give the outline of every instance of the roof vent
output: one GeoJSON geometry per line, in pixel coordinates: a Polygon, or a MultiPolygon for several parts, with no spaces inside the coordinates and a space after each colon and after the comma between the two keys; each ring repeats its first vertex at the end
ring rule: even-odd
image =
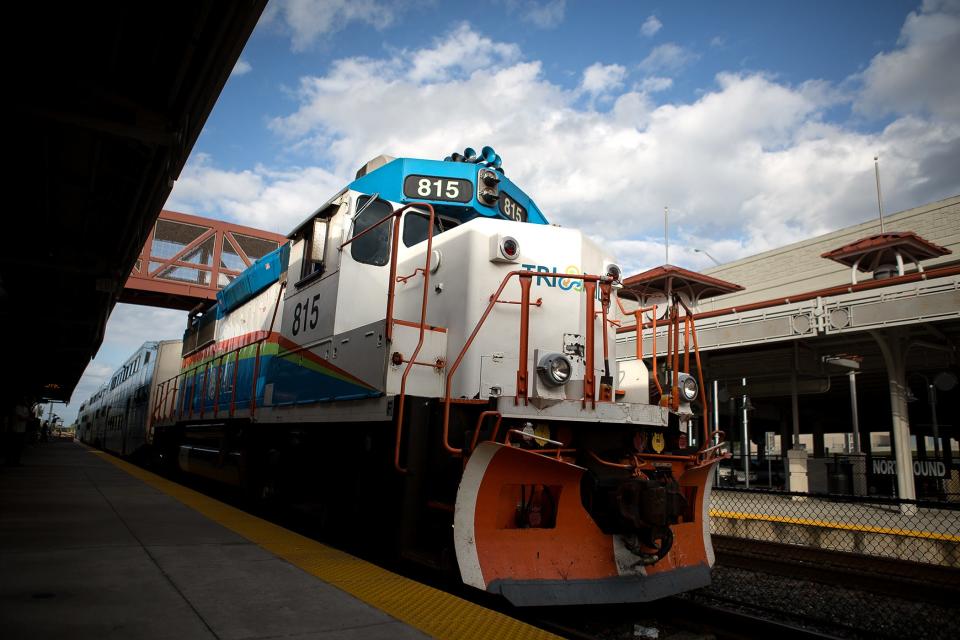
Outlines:
{"type": "Polygon", "coordinates": [[[899,275],[898,270],[898,266],[895,264],[884,264],[876,267],[873,272],[873,280],[885,280],[899,275]]]}

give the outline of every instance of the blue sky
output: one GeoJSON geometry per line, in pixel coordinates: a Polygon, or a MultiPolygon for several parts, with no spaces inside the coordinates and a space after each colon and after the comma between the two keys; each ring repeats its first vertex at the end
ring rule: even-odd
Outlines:
{"type": "MultiPolygon", "coordinates": [[[[543,2],[533,5],[552,9],[555,20],[531,18],[531,7],[518,2],[450,2],[392,3],[390,26],[379,26],[375,19],[337,20],[330,32],[305,43],[285,22],[282,8],[274,4],[248,44],[242,58],[251,70],[234,77],[225,89],[197,149],[214,157],[219,168],[238,171],[260,163],[313,162],[317,159],[294,153],[265,125],[296,107],[294,92],[301,78],[323,74],[334,60],[359,57],[388,57],[398,50],[414,50],[456,31],[463,24],[494,41],[517,45],[522,60],[542,61],[544,78],[568,90],[576,90],[585,68],[597,62],[626,66],[626,80],[640,81],[648,75],[640,67],[649,56],[658,54],[673,85],[657,93],[657,103],[690,103],[715,87],[715,75],[722,72],[766,73],[789,85],[815,79],[838,83],[864,69],[874,55],[895,47],[906,15],[920,5],[916,0],[879,0],[870,3],[812,1],[800,3],[776,2],[543,2]]],[[[856,123],[867,130],[882,124],[882,120],[856,123]]],[[[847,118],[850,111],[841,109],[832,117],[847,118]]],[[[610,102],[594,105],[601,110],[611,106],[610,102]]]]}
{"type": "MultiPolygon", "coordinates": [[[[270,3],[212,113],[167,204],[168,208],[237,222],[284,233],[349,180],[359,165],[380,153],[439,158],[465,146],[493,145],[503,158],[506,171],[554,222],[582,229],[614,250],[629,273],[662,261],[662,210],[671,209],[671,262],[697,269],[711,265],[698,247],[725,262],[871,218],[876,210],[872,156],[880,154],[886,211],[896,211],[960,193],[960,0],[608,2],[490,0],[486,2],[347,0],[288,0],[270,3]]],[[[183,313],[119,305],[111,318],[103,345],[63,414],[70,421],[80,403],[144,340],[179,337],[183,313]]]]}

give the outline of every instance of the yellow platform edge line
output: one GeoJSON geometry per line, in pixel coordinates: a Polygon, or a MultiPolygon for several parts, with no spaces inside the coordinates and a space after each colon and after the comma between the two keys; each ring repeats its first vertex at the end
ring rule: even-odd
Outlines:
{"type": "Polygon", "coordinates": [[[960,536],[933,532],[853,524],[825,521],[803,518],[716,510],[711,509],[709,513],[711,517],[746,520],[764,521],[861,532],[874,533],[934,540],[954,542],[960,542],[960,536]]]}
{"type": "Polygon", "coordinates": [[[404,577],[225,504],[103,452],[87,448],[93,453],[138,479],[296,566],[302,570],[346,592],[397,619],[433,637],[441,639],[500,638],[515,640],[547,640],[560,637],[546,631],[440,590],[404,577]]]}

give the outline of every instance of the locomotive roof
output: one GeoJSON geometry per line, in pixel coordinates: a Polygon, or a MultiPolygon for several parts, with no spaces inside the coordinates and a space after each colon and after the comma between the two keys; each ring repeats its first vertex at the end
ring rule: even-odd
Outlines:
{"type": "MultiPolygon", "coordinates": [[[[478,173],[488,167],[481,163],[444,161],[407,158],[396,158],[348,184],[348,189],[371,194],[378,193],[381,197],[390,201],[403,203],[424,202],[443,206],[447,211],[459,209],[464,220],[480,215],[493,218],[510,218],[500,209],[503,198],[489,206],[477,200],[478,173]],[[469,201],[454,201],[424,197],[410,196],[408,179],[425,179],[432,180],[452,179],[469,181],[470,185],[469,201]]],[[[500,192],[521,206],[525,211],[526,222],[537,224],[548,224],[547,220],[533,200],[504,174],[498,172],[500,192]]]]}
{"type": "MultiPolygon", "coordinates": [[[[377,194],[384,199],[398,203],[425,202],[441,207],[445,214],[454,215],[465,221],[480,215],[485,217],[510,219],[502,210],[503,197],[492,205],[486,205],[477,199],[478,172],[488,167],[481,163],[444,161],[380,156],[375,160],[379,166],[358,177],[315,210],[293,229],[286,237],[293,239],[321,212],[338,199],[344,192],[351,190],[372,195],[377,194]],[[470,200],[465,202],[455,202],[419,197],[410,197],[404,194],[404,183],[411,177],[437,180],[449,179],[470,181],[470,200]]],[[[502,173],[498,172],[500,192],[511,199],[523,209],[525,222],[536,224],[549,224],[548,220],[531,198],[502,173]]]]}

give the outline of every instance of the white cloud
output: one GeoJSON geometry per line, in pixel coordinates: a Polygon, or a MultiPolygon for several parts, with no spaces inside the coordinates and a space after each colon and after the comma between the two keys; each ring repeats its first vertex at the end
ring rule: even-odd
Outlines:
{"type": "Polygon", "coordinates": [[[242,224],[282,234],[286,234],[315,209],[322,204],[344,185],[344,179],[318,167],[296,168],[283,171],[270,170],[263,166],[240,172],[231,172],[215,168],[208,157],[201,154],[189,163],[176,183],[166,208],[204,216],[230,219],[242,224]]]}
{"type": "Polygon", "coordinates": [[[699,55],[692,51],[674,43],[665,43],[654,48],[639,64],[640,69],[648,73],[662,72],[675,73],[698,59],[699,55]]]}
{"type": "Polygon", "coordinates": [[[641,34],[647,37],[651,37],[661,30],[662,26],[662,22],[654,15],[649,15],[640,27],[641,34]]]}
{"type": "MultiPolygon", "coordinates": [[[[440,158],[457,148],[490,144],[502,155],[507,173],[532,196],[552,221],[584,230],[617,248],[628,272],[662,261],[662,206],[671,207],[672,262],[707,267],[709,261],[689,247],[703,248],[720,260],[733,259],[869,218],[874,202],[872,156],[881,153],[886,209],[894,211],[958,193],[960,157],[960,119],[941,109],[935,119],[920,113],[895,114],[884,130],[871,133],[825,121],[824,114],[835,105],[851,105],[862,96],[818,80],[792,86],[764,74],[720,74],[695,102],[655,104],[650,96],[670,79],[652,75],[632,90],[614,86],[624,78],[601,65],[584,77],[583,90],[568,90],[546,78],[539,61],[523,61],[513,46],[458,27],[454,33],[481,43],[488,53],[483,67],[437,67],[421,62],[448,42],[444,38],[422,50],[400,51],[380,59],[358,58],[339,60],[320,76],[304,78],[296,93],[297,109],[272,121],[270,127],[290,145],[311,156],[313,166],[276,173],[260,166],[244,172],[221,172],[205,157],[191,162],[173,193],[176,199],[202,202],[254,226],[266,227],[279,218],[294,224],[350,180],[358,166],[376,154],[440,158]],[[611,107],[601,113],[580,100],[588,85],[610,99],[611,107]]],[[[919,41],[909,40],[898,47],[910,55],[919,41]]],[[[930,60],[941,67],[950,61],[930,60]]]]}
{"type": "Polygon", "coordinates": [[[863,114],[880,116],[892,113],[928,113],[940,118],[956,120],[960,115],[960,0],[926,1],[921,9],[908,16],[901,30],[897,49],[877,54],[862,75],[863,91],[855,106],[863,114]]]}
{"type": "Polygon", "coordinates": [[[650,76],[643,79],[639,85],[639,90],[648,93],[653,93],[663,91],[670,88],[673,84],[673,80],[671,78],[655,76],[650,76]]]}
{"type": "Polygon", "coordinates": [[[523,21],[542,29],[550,29],[559,26],[565,18],[566,0],[507,0],[508,9],[513,13],[518,13],[523,21]]]}
{"type": "Polygon", "coordinates": [[[417,50],[410,54],[411,64],[408,74],[410,79],[416,82],[443,80],[452,75],[461,75],[478,69],[504,65],[519,59],[520,51],[516,45],[496,42],[481,36],[464,23],[460,25],[445,38],[436,40],[432,48],[417,50]]]}
{"type": "Polygon", "coordinates": [[[593,95],[599,95],[608,92],[621,86],[626,75],[626,69],[624,66],[615,64],[605,65],[599,62],[593,64],[584,70],[581,85],[581,89],[586,92],[593,95]]]}
{"type": "Polygon", "coordinates": [[[265,23],[276,25],[290,36],[292,50],[298,52],[308,50],[323,36],[339,31],[352,22],[365,23],[377,29],[382,29],[392,25],[405,6],[401,3],[374,0],[277,0],[268,4],[263,17],[265,23]]]}
{"type": "Polygon", "coordinates": [[[237,62],[231,72],[230,76],[240,76],[244,75],[252,70],[252,65],[246,61],[241,58],[237,62]]]}

